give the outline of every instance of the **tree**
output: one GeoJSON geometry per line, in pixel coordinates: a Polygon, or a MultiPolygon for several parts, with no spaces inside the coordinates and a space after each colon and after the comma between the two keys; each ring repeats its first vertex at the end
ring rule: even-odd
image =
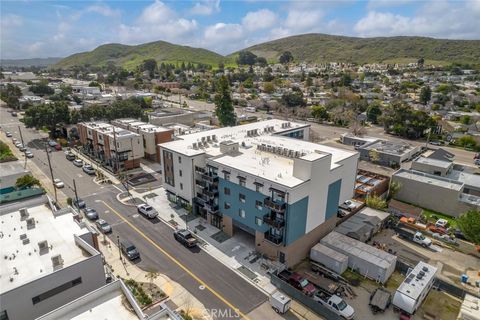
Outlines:
{"type": "Polygon", "coordinates": [[[379,162],[380,158],[379,152],[376,149],[372,148],[369,152],[369,157],[371,162],[375,163],[379,162]]]}
{"type": "Polygon", "coordinates": [[[151,270],[145,274],[145,277],[149,280],[150,284],[150,290],[153,290],[153,281],[158,278],[159,274],[159,273],[153,270],[151,270]]]}
{"type": "Polygon", "coordinates": [[[222,126],[234,126],[236,123],[236,116],[234,111],[228,79],[226,76],[222,76],[219,80],[217,86],[217,93],[215,96],[215,114],[219,121],[222,126]]]}
{"type": "Polygon", "coordinates": [[[417,64],[421,69],[424,65],[424,63],[425,61],[423,57],[420,57],[417,62],[417,64]]]}
{"type": "Polygon", "coordinates": [[[54,89],[49,86],[46,84],[41,83],[39,84],[33,85],[29,87],[29,90],[35,94],[42,96],[45,95],[50,95],[54,94],[54,89]]]}
{"type": "Polygon", "coordinates": [[[475,139],[471,136],[469,135],[465,135],[458,139],[457,144],[464,147],[465,148],[469,147],[470,148],[474,148],[476,145],[477,144],[475,139]]]}
{"type": "Polygon", "coordinates": [[[475,244],[480,244],[480,211],[476,210],[471,210],[459,216],[456,221],[457,225],[463,233],[467,239],[475,244]]]}
{"type": "Polygon", "coordinates": [[[420,102],[424,105],[428,105],[426,104],[431,100],[431,96],[432,92],[429,86],[425,86],[423,87],[422,87],[419,98],[420,102]]]}
{"type": "Polygon", "coordinates": [[[66,103],[64,102],[54,102],[53,104],[33,106],[29,107],[25,112],[25,116],[24,120],[26,127],[33,127],[38,128],[47,127],[50,132],[50,137],[54,138],[56,134],[56,129],[58,124],[65,123],[63,124],[70,123],[70,112],[66,103]]]}
{"type": "Polygon", "coordinates": [[[366,199],[365,203],[368,207],[379,210],[384,210],[387,208],[387,204],[386,201],[379,197],[375,195],[368,195],[366,199]]]}
{"type": "Polygon", "coordinates": [[[40,181],[31,175],[25,175],[21,177],[20,177],[16,180],[15,187],[18,189],[25,189],[30,188],[34,186],[38,186],[41,187],[41,185],[40,181]]]}
{"type": "Polygon", "coordinates": [[[400,190],[402,186],[400,182],[391,180],[389,187],[387,199],[392,199],[400,190]]]}
{"type": "Polygon", "coordinates": [[[329,119],[329,115],[327,110],[325,106],[312,106],[312,116],[317,119],[323,120],[327,120],[329,119]]]}
{"type": "Polygon", "coordinates": [[[263,87],[264,92],[270,94],[274,92],[275,90],[275,85],[271,82],[264,82],[263,87]]]}
{"type": "Polygon", "coordinates": [[[381,115],[382,113],[381,108],[381,104],[377,101],[375,101],[369,105],[366,111],[367,119],[369,121],[375,124],[379,123],[378,122],[378,119],[381,115]]]}
{"type": "Polygon", "coordinates": [[[256,64],[262,67],[268,66],[266,65],[268,64],[266,58],[262,57],[257,57],[256,62],[256,64]]]}
{"type": "Polygon", "coordinates": [[[282,53],[279,58],[279,63],[284,64],[288,64],[294,60],[294,58],[291,52],[290,51],[286,51],[282,53]]]}
{"type": "Polygon", "coordinates": [[[465,115],[461,116],[459,120],[461,124],[468,125],[472,123],[472,118],[468,115],[465,115]]]}
{"type": "Polygon", "coordinates": [[[284,93],[282,96],[282,101],[285,106],[290,107],[302,107],[306,106],[306,103],[303,97],[303,96],[302,92],[296,91],[297,92],[292,92],[284,93]]]}
{"type": "Polygon", "coordinates": [[[256,55],[249,51],[247,51],[243,50],[245,51],[240,51],[237,60],[237,64],[240,65],[247,65],[251,66],[255,64],[257,57],[256,55]]]}
{"type": "Polygon", "coordinates": [[[157,63],[155,59],[147,59],[143,61],[142,68],[144,71],[148,71],[149,73],[150,78],[153,78],[156,70],[157,68],[157,63]]]}

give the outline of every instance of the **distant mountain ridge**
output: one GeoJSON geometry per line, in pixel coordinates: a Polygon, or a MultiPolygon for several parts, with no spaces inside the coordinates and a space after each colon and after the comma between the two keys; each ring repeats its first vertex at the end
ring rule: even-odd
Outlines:
{"type": "Polygon", "coordinates": [[[3,67],[29,67],[33,66],[44,67],[58,63],[63,58],[57,57],[50,57],[48,58],[42,58],[20,59],[1,59],[0,61],[0,65],[3,67]]]}
{"type": "MultiPolygon", "coordinates": [[[[278,57],[285,51],[290,51],[297,62],[317,63],[328,62],[347,62],[360,64],[369,63],[402,63],[415,62],[422,57],[429,63],[447,64],[454,63],[470,64],[480,66],[480,40],[452,40],[405,36],[391,37],[361,38],[320,34],[304,34],[284,38],[259,44],[243,49],[251,51],[258,56],[265,57],[271,63],[278,61],[278,57]]],[[[89,52],[78,53],[65,58],[52,66],[56,68],[69,68],[75,66],[103,66],[110,63],[132,69],[141,64],[145,59],[154,58],[159,63],[164,62],[173,63],[190,62],[196,64],[200,63],[216,66],[220,63],[231,65],[235,63],[238,52],[226,56],[204,49],[178,45],[162,41],[157,41],[139,45],[108,44],[100,46],[89,52]]]]}

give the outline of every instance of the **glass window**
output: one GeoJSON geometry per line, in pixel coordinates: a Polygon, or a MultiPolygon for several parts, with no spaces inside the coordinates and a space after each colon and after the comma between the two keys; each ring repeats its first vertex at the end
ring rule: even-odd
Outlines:
{"type": "Polygon", "coordinates": [[[226,187],[224,189],[224,194],[226,195],[230,195],[230,189],[226,187]]]}
{"type": "Polygon", "coordinates": [[[258,184],[254,185],[256,186],[256,192],[261,192],[262,190],[262,186],[258,184]]]}
{"type": "Polygon", "coordinates": [[[239,185],[245,187],[246,183],[246,179],[242,178],[239,178],[239,185]]]}
{"type": "Polygon", "coordinates": [[[261,226],[263,225],[263,221],[262,218],[258,217],[255,217],[255,223],[257,226],[261,226]]]}
{"type": "Polygon", "coordinates": [[[179,170],[179,176],[182,177],[182,170],[179,170]]]}
{"type": "Polygon", "coordinates": [[[245,218],[245,210],[243,209],[239,209],[239,215],[241,218],[245,218]]]}
{"type": "Polygon", "coordinates": [[[230,174],[226,172],[224,174],[224,179],[228,181],[230,180],[230,174]]]}
{"type": "Polygon", "coordinates": [[[255,205],[258,210],[262,210],[263,208],[263,203],[260,201],[256,200],[256,201],[255,205]]]}
{"type": "Polygon", "coordinates": [[[183,190],[183,185],[184,184],[180,183],[180,189],[183,190]]]}
{"type": "Polygon", "coordinates": [[[226,202],[224,204],[224,209],[228,209],[226,210],[230,209],[231,206],[230,203],[226,202]]]}
{"type": "Polygon", "coordinates": [[[182,159],[179,155],[178,160],[178,162],[181,163],[182,161],[181,162],[182,159]]]}
{"type": "Polygon", "coordinates": [[[57,287],[52,289],[32,298],[32,302],[34,305],[41,302],[42,301],[61,293],[69,289],[82,283],[82,281],[81,277],[80,277],[65,283],[57,287]]]}
{"type": "Polygon", "coordinates": [[[243,203],[247,202],[246,201],[246,197],[245,195],[240,193],[239,196],[239,201],[241,201],[243,203]]]}

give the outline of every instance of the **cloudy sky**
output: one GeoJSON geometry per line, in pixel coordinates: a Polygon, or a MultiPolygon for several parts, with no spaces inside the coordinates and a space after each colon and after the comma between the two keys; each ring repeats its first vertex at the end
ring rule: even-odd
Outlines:
{"type": "Polygon", "coordinates": [[[168,1],[77,1],[1,0],[0,53],[2,58],[63,57],[77,52],[91,50],[101,44],[110,43],[136,44],[159,40],[209,49],[222,54],[227,54],[254,44],[291,35],[314,32],[364,37],[378,36],[415,35],[454,39],[480,39],[480,0],[426,0],[422,1],[406,0],[373,0],[262,1],[255,0],[237,1],[228,0],[168,1]]]}

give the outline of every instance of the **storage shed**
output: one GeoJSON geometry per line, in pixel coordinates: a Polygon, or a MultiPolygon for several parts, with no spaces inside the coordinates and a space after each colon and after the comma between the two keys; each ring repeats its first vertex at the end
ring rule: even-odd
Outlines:
{"type": "Polygon", "coordinates": [[[320,240],[320,243],[330,248],[347,256],[348,258],[348,266],[357,272],[369,278],[382,283],[386,282],[395,269],[397,257],[393,255],[369,245],[334,231],[333,231],[320,240]]]}
{"type": "Polygon", "coordinates": [[[322,265],[338,274],[342,274],[348,267],[348,257],[340,252],[335,251],[324,245],[318,243],[311,249],[310,254],[310,259],[322,265]]]}

